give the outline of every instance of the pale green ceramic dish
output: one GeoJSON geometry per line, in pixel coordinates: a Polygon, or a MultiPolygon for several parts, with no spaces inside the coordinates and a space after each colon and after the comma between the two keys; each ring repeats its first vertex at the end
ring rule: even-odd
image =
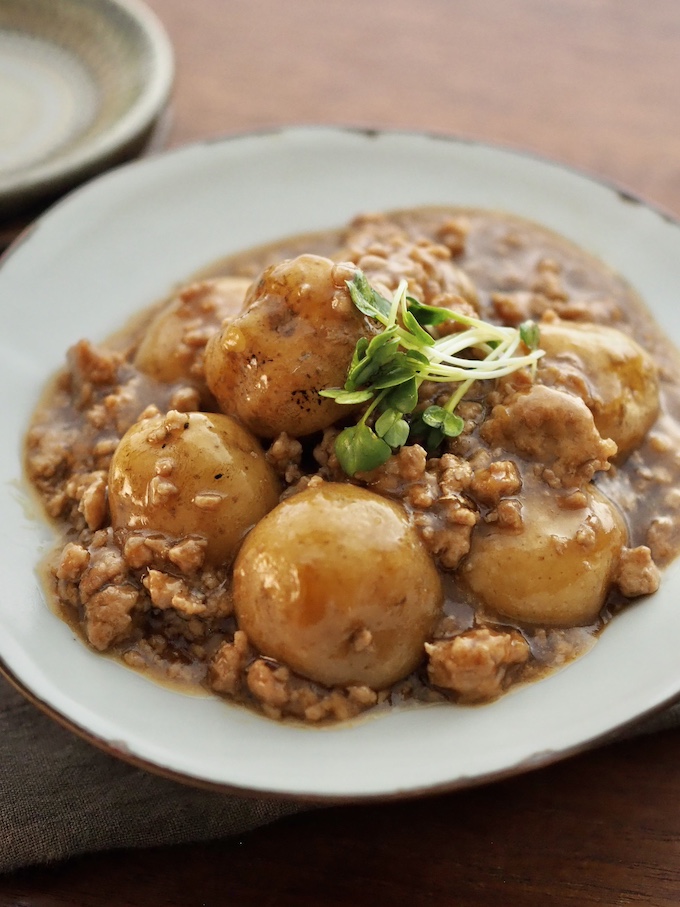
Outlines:
{"type": "Polygon", "coordinates": [[[169,42],[157,18],[138,0],[0,0],[0,214],[9,215],[61,192],[110,165],[127,159],[143,148],[166,105],[173,79],[173,58],[169,42]]]}

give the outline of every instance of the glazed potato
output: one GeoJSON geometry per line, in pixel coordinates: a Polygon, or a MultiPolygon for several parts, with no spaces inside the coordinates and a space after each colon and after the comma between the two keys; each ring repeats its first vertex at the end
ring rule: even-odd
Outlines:
{"type": "Polygon", "coordinates": [[[151,322],[137,351],[134,363],[139,370],[161,382],[169,383],[185,379],[201,381],[201,361],[206,342],[211,334],[216,333],[224,320],[233,320],[241,310],[251,280],[237,277],[227,277],[197,282],[183,288],[171,298],[151,322]]]}
{"type": "Polygon", "coordinates": [[[135,423],[123,437],[112,459],[109,476],[109,500],[113,527],[119,529],[158,531],[174,538],[189,536],[207,539],[206,561],[216,565],[230,563],[244,534],[277,503],[279,490],[277,480],[256,439],[232,419],[224,415],[193,412],[188,414],[173,411],[135,423]]]}
{"type": "Polygon", "coordinates": [[[548,381],[555,380],[556,370],[574,363],[586,381],[580,385],[571,381],[569,389],[579,394],[592,412],[597,429],[602,437],[614,440],[618,448],[618,458],[622,459],[639,445],[656,418],[659,407],[659,394],[657,370],[652,357],[628,336],[615,329],[598,324],[557,322],[542,324],[540,330],[540,346],[547,353],[540,365],[539,372],[548,381]]]}
{"type": "Polygon", "coordinates": [[[262,654],[280,660],[308,678],[329,685],[365,684],[380,689],[407,675],[417,665],[442,605],[442,588],[437,570],[402,508],[376,494],[348,484],[327,483],[300,493],[282,502],[249,533],[240,551],[234,567],[234,604],[240,627],[262,654]]]}
{"type": "Polygon", "coordinates": [[[588,505],[575,509],[561,508],[553,491],[542,483],[527,479],[524,483],[522,506],[523,525],[519,531],[487,523],[479,524],[473,532],[471,550],[458,575],[482,604],[503,617],[522,623],[552,626],[579,626],[593,623],[604,603],[627,534],[620,512],[593,486],[586,488],[588,505]]]}
{"type": "Polygon", "coordinates": [[[303,436],[325,428],[347,413],[348,409],[318,395],[321,389],[343,385],[357,340],[374,332],[367,318],[354,307],[344,281],[353,274],[353,265],[335,265],[330,259],[312,255],[302,255],[267,268],[248,295],[244,312],[210,341],[206,353],[206,380],[222,411],[235,416],[259,437],[273,437],[284,431],[293,436],[303,436]]]}

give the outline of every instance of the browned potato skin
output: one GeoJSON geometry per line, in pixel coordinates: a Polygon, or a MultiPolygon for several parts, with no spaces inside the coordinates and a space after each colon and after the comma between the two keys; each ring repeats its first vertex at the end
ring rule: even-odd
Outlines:
{"type": "Polygon", "coordinates": [[[197,371],[197,364],[204,345],[192,343],[192,337],[208,331],[216,333],[224,320],[233,320],[242,310],[245,297],[251,281],[241,277],[226,277],[197,282],[184,287],[165,304],[149,325],[135,355],[134,364],[139,370],[161,382],[170,383],[182,380],[201,380],[197,371]]]}
{"type": "Polygon", "coordinates": [[[109,475],[109,500],[113,527],[117,529],[156,531],[177,539],[188,536],[207,539],[206,562],[216,565],[229,564],[246,532],[278,502],[279,484],[256,439],[234,420],[225,415],[194,412],[186,414],[172,411],[167,416],[161,415],[135,423],[122,438],[112,458],[109,475]]]}
{"type": "Polygon", "coordinates": [[[284,431],[293,436],[304,436],[323,429],[348,413],[348,408],[320,396],[318,390],[343,385],[357,339],[375,333],[376,328],[353,305],[345,281],[353,274],[353,265],[337,265],[329,259],[313,255],[301,255],[268,268],[249,293],[243,313],[211,340],[206,351],[206,377],[208,385],[223,412],[233,415],[258,436],[271,438],[284,431]]]}
{"type": "Polygon", "coordinates": [[[433,562],[401,507],[371,492],[349,484],[329,483],[306,490],[284,501],[253,529],[241,548],[234,567],[234,603],[239,625],[262,654],[280,660],[302,675],[326,685],[368,684],[375,689],[384,688],[411,672],[423,656],[423,647],[439,614],[443,596],[440,578],[433,562]]]}
{"type": "MultiPolygon", "coordinates": [[[[657,369],[651,356],[626,334],[604,325],[556,321],[542,324],[540,330],[540,345],[547,355],[541,363],[539,374],[557,358],[573,358],[585,378],[586,386],[580,394],[591,411],[597,428],[602,437],[614,440],[618,448],[617,460],[621,460],[641,443],[659,413],[659,393],[657,369]]],[[[570,390],[579,393],[580,388],[570,386],[570,390]]]]}
{"type": "Polygon", "coordinates": [[[523,526],[519,531],[499,527],[492,523],[480,523],[473,532],[470,552],[459,572],[460,578],[486,607],[501,616],[520,623],[550,626],[584,626],[594,623],[604,603],[627,533],[620,512],[593,486],[587,487],[588,505],[577,509],[561,509],[556,495],[550,488],[534,480],[525,483],[522,501],[523,526]],[[592,544],[583,544],[578,538],[591,537],[592,544]]]}

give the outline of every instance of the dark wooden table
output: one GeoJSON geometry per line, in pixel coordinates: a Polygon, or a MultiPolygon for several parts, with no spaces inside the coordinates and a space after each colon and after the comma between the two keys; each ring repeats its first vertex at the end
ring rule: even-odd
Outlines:
{"type": "MultiPolygon", "coordinates": [[[[403,128],[450,133],[528,149],[593,172],[680,216],[680,3],[676,0],[511,0],[396,0],[370,3],[365,0],[150,0],[176,47],[178,72],[168,144],[176,145],[210,136],[285,124],[320,123],[403,128]]],[[[223,904],[292,907],[347,905],[434,905],[525,907],[647,904],[659,907],[680,905],[680,731],[670,731],[610,745],[534,773],[470,791],[405,803],[330,808],[297,816],[236,840],[158,850],[97,855],[0,879],[0,905],[105,907],[194,907],[223,904]]]]}

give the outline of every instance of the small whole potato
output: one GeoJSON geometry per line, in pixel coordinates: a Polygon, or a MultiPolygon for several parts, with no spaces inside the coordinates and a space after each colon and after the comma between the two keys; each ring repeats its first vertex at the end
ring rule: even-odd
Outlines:
{"type": "Polygon", "coordinates": [[[588,504],[574,509],[560,507],[555,492],[545,485],[527,477],[524,482],[521,529],[513,529],[492,523],[480,523],[473,531],[470,553],[458,572],[460,578],[482,604],[497,614],[520,623],[554,626],[579,626],[593,624],[604,604],[627,533],[621,514],[593,485],[584,489],[588,504]]]}
{"type": "Polygon", "coordinates": [[[357,340],[376,332],[376,328],[354,306],[345,283],[354,273],[353,266],[336,264],[329,259],[309,254],[268,267],[249,292],[243,313],[220,332],[208,344],[205,363],[207,384],[223,412],[233,415],[259,437],[272,438],[283,432],[293,436],[304,436],[328,427],[339,418],[348,414],[348,409],[318,394],[321,389],[343,385],[357,340]]]}
{"type": "Polygon", "coordinates": [[[542,324],[540,328],[540,346],[546,353],[539,366],[539,377],[547,383],[559,383],[567,378],[569,390],[580,395],[592,413],[596,427],[603,438],[610,438],[617,444],[619,461],[640,444],[657,416],[659,408],[659,393],[657,369],[652,357],[629,336],[613,328],[597,324],[555,321],[542,324]],[[579,383],[578,372],[584,377],[579,383]]]}
{"type": "Polygon", "coordinates": [[[308,678],[327,685],[367,684],[375,689],[384,688],[412,671],[423,656],[423,647],[440,612],[443,594],[440,578],[432,560],[402,507],[378,495],[350,484],[330,483],[308,489],[282,502],[248,534],[234,565],[234,606],[240,627],[263,655],[273,657],[308,678]]]}
{"type": "Polygon", "coordinates": [[[135,423],[122,438],[113,456],[109,473],[109,501],[113,528],[118,529],[157,531],[175,539],[191,536],[207,539],[206,561],[215,565],[230,563],[245,533],[278,502],[279,488],[277,478],[266,460],[257,440],[234,420],[223,414],[170,412],[135,423]]]}
{"type": "Polygon", "coordinates": [[[134,363],[139,370],[161,382],[170,383],[182,380],[189,380],[200,385],[204,383],[202,359],[206,343],[210,336],[218,331],[223,321],[235,318],[242,308],[250,280],[238,277],[225,277],[196,282],[184,287],[171,297],[150,323],[136,352],[134,363]]]}

